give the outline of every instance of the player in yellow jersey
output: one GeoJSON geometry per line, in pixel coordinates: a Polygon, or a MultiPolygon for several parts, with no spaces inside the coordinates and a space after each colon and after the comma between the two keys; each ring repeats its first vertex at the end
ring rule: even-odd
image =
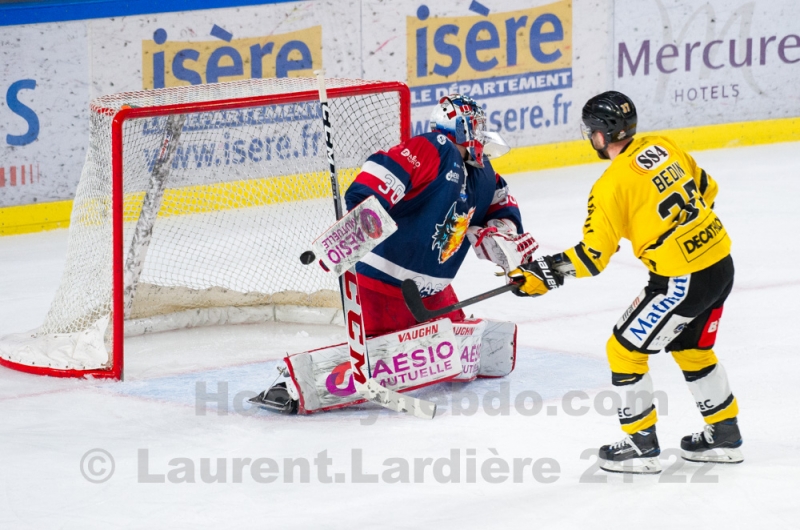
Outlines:
{"type": "Polygon", "coordinates": [[[611,472],[660,473],[660,450],[655,430],[656,411],[652,401],[653,385],[648,369],[648,357],[663,350],[670,352],[679,365],[706,424],[703,432],[684,437],[681,442],[684,459],[703,462],[738,463],[744,459],[739,448],[742,442],[737,423],[738,406],[729,385],[725,370],[716,358],[713,348],[724,302],[733,287],[734,268],[730,252],[731,242],[725,226],[712,208],[719,188],[714,180],[669,138],[658,136],[635,137],[637,116],[633,102],[626,95],[609,91],[589,99],[582,111],[583,133],[601,158],[611,160],[610,166],[595,183],[590,194],[582,242],[561,253],[540,258],[511,272],[508,276],[525,279],[517,294],[538,296],[562,285],[565,276],[584,277],[599,275],[617,250],[620,238],[630,239],[635,254],[650,271],[649,283],[619,319],[606,346],[614,384],[622,395],[622,405],[617,412],[626,437],[617,443],[600,447],[601,468],[611,472]]]}

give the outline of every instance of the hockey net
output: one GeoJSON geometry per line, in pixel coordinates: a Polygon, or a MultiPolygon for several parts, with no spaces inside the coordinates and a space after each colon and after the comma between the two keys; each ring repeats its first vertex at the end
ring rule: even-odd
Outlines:
{"type": "MultiPolygon", "coordinates": [[[[65,272],[43,326],[30,332],[0,338],[0,364],[34,373],[61,376],[123,377],[123,336],[212,324],[284,321],[331,323],[342,317],[337,281],[314,264],[304,267],[297,258],[335,219],[324,135],[315,78],[265,79],[117,94],[96,99],[91,104],[90,144],[73,205],[65,272]]],[[[327,82],[340,187],[345,190],[368,155],[409,137],[409,91],[404,84],[330,78],[327,82]]]]}

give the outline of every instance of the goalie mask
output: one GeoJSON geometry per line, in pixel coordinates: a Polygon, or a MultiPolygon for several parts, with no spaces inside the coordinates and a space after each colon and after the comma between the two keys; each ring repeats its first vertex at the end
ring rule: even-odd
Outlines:
{"type": "Polygon", "coordinates": [[[453,142],[466,148],[469,154],[467,163],[480,168],[484,167],[483,161],[486,126],[486,120],[484,110],[470,97],[457,94],[451,94],[440,99],[438,104],[433,109],[430,122],[432,132],[442,132],[453,142]]]}

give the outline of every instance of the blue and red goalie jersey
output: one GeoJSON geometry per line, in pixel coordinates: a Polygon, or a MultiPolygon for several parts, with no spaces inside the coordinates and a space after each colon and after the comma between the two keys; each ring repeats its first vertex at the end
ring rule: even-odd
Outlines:
{"type": "Polygon", "coordinates": [[[520,213],[516,202],[509,193],[505,180],[496,173],[485,157],[483,169],[465,164],[457,147],[443,134],[432,132],[414,137],[384,152],[380,151],[370,156],[345,194],[346,205],[349,210],[370,196],[375,195],[398,225],[398,231],[378,246],[357,265],[357,272],[365,277],[398,287],[404,279],[414,279],[424,297],[435,294],[447,287],[455,276],[468,251],[469,243],[464,244],[468,226],[485,226],[490,219],[511,219],[516,225],[519,234],[523,232],[520,213]]]}

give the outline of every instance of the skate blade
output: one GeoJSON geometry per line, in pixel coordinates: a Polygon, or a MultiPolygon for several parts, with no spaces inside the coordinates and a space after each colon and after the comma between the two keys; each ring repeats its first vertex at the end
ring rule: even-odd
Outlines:
{"type": "Polygon", "coordinates": [[[661,465],[657,457],[651,457],[647,458],[636,458],[623,461],[613,461],[601,459],[600,468],[608,472],[617,473],[640,474],[657,474],[661,473],[662,469],[661,465]]]}
{"type": "Polygon", "coordinates": [[[741,450],[737,448],[718,448],[700,452],[692,452],[684,450],[682,456],[684,460],[692,462],[708,463],[737,464],[743,462],[743,456],[741,450]]]}

